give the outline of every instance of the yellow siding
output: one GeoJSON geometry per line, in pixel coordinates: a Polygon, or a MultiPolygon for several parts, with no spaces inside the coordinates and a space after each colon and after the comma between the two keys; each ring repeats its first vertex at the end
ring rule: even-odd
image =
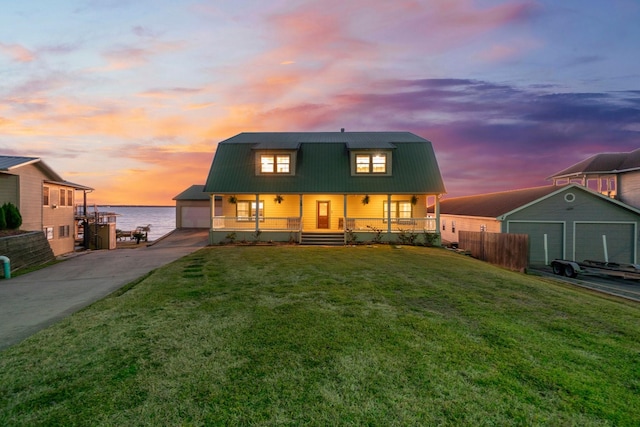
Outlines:
{"type": "MultiPolygon", "coordinates": [[[[312,231],[317,230],[317,201],[330,201],[330,210],[329,214],[330,230],[341,231],[340,221],[344,216],[344,194],[312,194],[303,196],[302,201],[303,215],[302,226],[304,231],[312,231]]],[[[387,195],[370,195],[368,204],[363,204],[362,200],[365,195],[347,195],[347,217],[354,218],[383,218],[383,207],[387,200],[387,195]]],[[[260,194],[259,199],[264,202],[264,214],[266,218],[275,218],[300,217],[300,195],[288,194],[282,195],[283,201],[279,204],[274,201],[276,194],[260,194]]],[[[222,217],[236,217],[236,204],[229,203],[229,195],[223,195],[222,208],[222,217]]],[[[419,196],[418,204],[412,206],[412,217],[423,218],[427,216],[424,196],[419,196]]],[[[248,201],[255,202],[255,194],[235,195],[238,201],[248,201]]],[[[392,195],[391,202],[400,201],[410,202],[411,195],[392,195]]],[[[242,229],[247,227],[247,221],[240,223],[242,229]]]]}

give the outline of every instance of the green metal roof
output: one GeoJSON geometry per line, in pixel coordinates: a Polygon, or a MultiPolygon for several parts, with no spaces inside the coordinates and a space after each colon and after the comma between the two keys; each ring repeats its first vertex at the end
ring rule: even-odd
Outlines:
{"type": "Polygon", "coordinates": [[[209,194],[204,192],[204,185],[193,185],[188,188],[173,198],[173,200],[183,200],[181,201],[190,200],[190,201],[197,200],[210,200],[209,194]]]}
{"type": "Polygon", "coordinates": [[[219,144],[204,188],[204,192],[218,194],[257,193],[297,194],[306,193],[375,194],[401,193],[410,194],[443,194],[445,189],[431,142],[408,132],[328,132],[308,133],[289,132],[285,133],[242,133],[219,144]],[[392,157],[392,176],[368,175],[351,176],[348,146],[373,149],[394,147],[392,157]],[[279,143],[281,147],[297,147],[297,154],[295,175],[255,175],[255,147],[276,147],[279,143]]]}

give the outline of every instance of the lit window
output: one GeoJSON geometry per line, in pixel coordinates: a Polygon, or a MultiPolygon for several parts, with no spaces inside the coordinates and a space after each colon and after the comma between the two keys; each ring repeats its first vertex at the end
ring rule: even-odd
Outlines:
{"type": "Polygon", "coordinates": [[[370,156],[368,155],[356,155],[356,172],[359,173],[369,173],[370,171],[370,156]]]}
{"type": "MultiPolygon", "coordinates": [[[[408,201],[391,201],[391,214],[390,216],[393,222],[399,218],[402,219],[412,218],[412,204],[408,201]]],[[[383,216],[385,222],[388,217],[388,205],[385,201],[383,204],[383,216]]]]}
{"type": "Polygon", "coordinates": [[[261,158],[261,172],[264,173],[273,173],[274,171],[274,158],[275,157],[271,156],[262,155],[261,158]]]}
{"type": "Polygon", "coordinates": [[[280,156],[276,156],[277,166],[277,173],[289,173],[290,169],[290,156],[288,155],[278,155],[280,156]]]}
{"type": "MultiPolygon", "coordinates": [[[[256,208],[256,201],[236,201],[236,214],[238,221],[242,221],[255,220],[256,208]]],[[[260,221],[264,221],[264,205],[263,201],[259,201],[259,213],[260,221]]]]}
{"type": "Polygon", "coordinates": [[[290,164],[291,162],[290,155],[261,155],[261,170],[260,168],[261,173],[265,173],[269,174],[273,173],[282,174],[290,174],[290,164]]]}
{"type": "Polygon", "coordinates": [[[376,154],[372,155],[364,154],[356,154],[356,173],[376,173],[385,174],[387,171],[386,165],[387,165],[387,154],[376,154]]]}
{"type": "Polygon", "coordinates": [[[372,156],[372,159],[373,173],[385,173],[386,171],[386,155],[382,154],[379,154],[372,156]]]}

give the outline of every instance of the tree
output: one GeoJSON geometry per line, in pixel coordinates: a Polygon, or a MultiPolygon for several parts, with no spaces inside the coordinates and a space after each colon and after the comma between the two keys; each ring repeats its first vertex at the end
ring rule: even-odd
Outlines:
{"type": "Polygon", "coordinates": [[[8,202],[4,204],[2,208],[4,212],[6,221],[6,228],[11,229],[18,229],[22,224],[22,217],[17,207],[13,204],[8,202]]]}

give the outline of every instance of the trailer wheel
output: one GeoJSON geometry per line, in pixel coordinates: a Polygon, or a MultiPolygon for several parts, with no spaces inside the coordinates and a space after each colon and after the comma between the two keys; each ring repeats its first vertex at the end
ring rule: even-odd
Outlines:
{"type": "Polygon", "coordinates": [[[557,262],[553,262],[552,265],[552,269],[554,274],[557,275],[564,275],[564,269],[563,265],[557,262]]]}
{"type": "Polygon", "coordinates": [[[577,274],[574,270],[574,269],[571,265],[568,265],[564,266],[564,275],[567,277],[574,278],[578,275],[577,274]]]}

